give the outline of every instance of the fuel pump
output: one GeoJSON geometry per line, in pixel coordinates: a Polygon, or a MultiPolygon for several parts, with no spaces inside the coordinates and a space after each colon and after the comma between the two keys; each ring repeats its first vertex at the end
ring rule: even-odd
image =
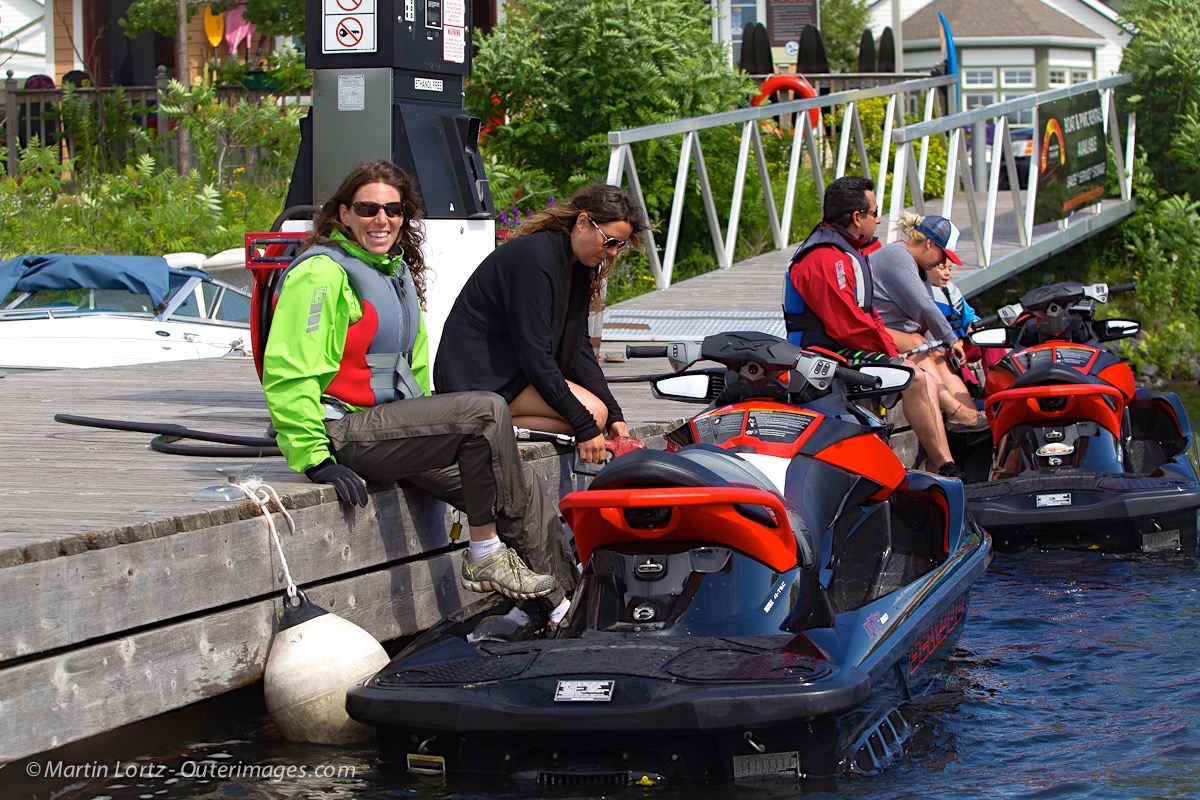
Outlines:
{"type": "Polygon", "coordinates": [[[471,66],[471,5],[469,0],[306,0],[306,64],[314,73],[309,145],[301,148],[300,160],[309,159],[307,175],[299,164],[293,182],[311,180],[311,187],[293,186],[288,198],[307,196],[320,205],[355,165],[373,159],[390,159],[414,178],[425,202],[426,260],[433,273],[428,282],[426,323],[433,355],[452,302],[476,265],[494,248],[495,210],[478,148],[480,120],[463,109],[463,82],[471,66]]]}

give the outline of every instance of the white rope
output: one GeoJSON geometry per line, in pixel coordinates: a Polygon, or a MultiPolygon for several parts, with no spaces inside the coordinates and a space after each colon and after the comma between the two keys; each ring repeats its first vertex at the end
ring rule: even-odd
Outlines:
{"type": "Polygon", "coordinates": [[[298,588],[293,580],[285,558],[278,532],[274,523],[268,506],[272,500],[286,520],[290,533],[294,535],[296,531],[294,520],[283,504],[275,490],[259,478],[251,476],[240,482],[233,484],[249,498],[255,502],[262,512],[281,562],[287,586],[286,592],[288,597],[293,600],[298,596],[298,588]]]}

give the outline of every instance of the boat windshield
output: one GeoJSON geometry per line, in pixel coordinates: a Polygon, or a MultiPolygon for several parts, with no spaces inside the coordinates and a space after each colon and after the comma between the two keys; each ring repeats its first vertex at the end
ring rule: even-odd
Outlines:
{"type": "Polygon", "coordinates": [[[6,310],[40,310],[47,309],[57,312],[134,312],[149,313],[153,311],[151,297],[146,294],[138,294],[115,289],[66,289],[64,290],[42,290],[10,295],[6,300],[7,305],[3,306],[6,310]]]}
{"type": "Polygon", "coordinates": [[[227,322],[249,323],[250,313],[250,301],[249,297],[221,284],[182,275],[172,274],[170,284],[170,297],[168,301],[172,316],[211,319],[227,322]]]}
{"type": "MultiPolygon", "coordinates": [[[[11,293],[0,306],[6,313],[6,319],[22,315],[17,312],[31,312],[43,316],[98,312],[135,313],[153,314],[163,309],[155,309],[149,294],[129,292],[121,289],[86,289],[79,288],[11,293]]],[[[249,295],[230,286],[181,274],[171,274],[170,287],[165,305],[171,309],[171,316],[199,319],[210,319],[222,322],[249,324],[251,306],[249,295]]]]}

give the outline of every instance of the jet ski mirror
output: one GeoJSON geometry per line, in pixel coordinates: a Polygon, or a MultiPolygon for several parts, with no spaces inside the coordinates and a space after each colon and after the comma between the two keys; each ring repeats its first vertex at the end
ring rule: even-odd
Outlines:
{"type": "Polygon", "coordinates": [[[1009,328],[998,327],[996,328],[988,328],[976,331],[969,334],[969,339],[972,343],[982,347],[1010,347],[1009,336],[1009,328]]]}
{"type": "Polygon", "coordinates": [[[1098,339],[1103,342],[1116,340],[1135,336],[1142,330],[1140,321],[1128,319],[1107,319],[1095,322],[1096,334],[1098,339]]]}
{"type": "Polygon", "coordinates": [[[715,372],[694,372],[660,378],[651,381],[651,391],[654,398],[685,402],[707,403],[716,397],[720,389],[715,380],[716,376],[715,372]]]}

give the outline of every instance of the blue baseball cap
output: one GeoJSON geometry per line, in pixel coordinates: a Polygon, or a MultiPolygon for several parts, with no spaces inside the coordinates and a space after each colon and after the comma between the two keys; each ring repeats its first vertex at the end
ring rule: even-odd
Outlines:
{"type": "Polygon", "coordinates": [[[962,261],[955,252],[960,236],[960,231],[949,219],[936,215],[927,215],[914,228],[943,250],[948,258],[956,265],[962,265],[962,261]]]}

